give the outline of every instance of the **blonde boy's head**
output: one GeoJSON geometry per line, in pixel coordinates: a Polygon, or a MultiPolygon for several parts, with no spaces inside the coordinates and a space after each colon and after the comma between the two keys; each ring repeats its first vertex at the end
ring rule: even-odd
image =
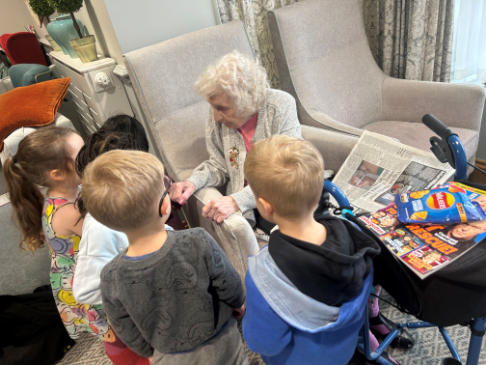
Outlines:
{"type": "Polygon", "coordinates": [[[89,213],[101,223],[114,230],[127,231],[142,228],[151,222],[158,213],[157,209],[159,201],[165,189],[163,181],[164,177],[164,168],[161,162],[154,156],[145,152],[135,151],[113,150],[98,157],[86,168],[82,181],[82,198],[89,213]]]}
{"type": "Polygon", "coordinates": [[[276,214],[283,218],[293,220],[298,219],[312,212],[316,209],[323,188],[324,178],[324,163],[322,157],[318,151],[311,143],[297,138],[281,135],[271,137],[256,143],[246,158],[244,169],[245,176],[256,198],[262,198],[272,205],[276,214]]]}

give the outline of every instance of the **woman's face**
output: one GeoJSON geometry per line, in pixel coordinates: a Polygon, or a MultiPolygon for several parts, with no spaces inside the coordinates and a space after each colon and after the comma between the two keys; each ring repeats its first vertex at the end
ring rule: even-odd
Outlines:
{"type": "Polygon", "coordinates": [[[396,223],[397,225],[397,220],[394,218],[390,217],[386,217],[381,220],[380,225],[384,227],[390,227],[395,225],[396,223]]]}
{"type": "Polygon", "coordinates": [[[436,252],[433,252],[428,255],[423,257],[423,260],[428,263],[430,264],[436,261],[440,260],[441,256],[440,254],[436,252]]]}
{"type": "Polygon", "coordinates": [[[243,126],[247,122],[249,118],[247,117],[242,118],[242,117],[238,115],[238,111],[236,106],[231,100],[227,94],[219,94],[211,97],[206,100],[212,105],[213,117],[215,121],[221,123],[230,129],[237,129],[243,126]]]}

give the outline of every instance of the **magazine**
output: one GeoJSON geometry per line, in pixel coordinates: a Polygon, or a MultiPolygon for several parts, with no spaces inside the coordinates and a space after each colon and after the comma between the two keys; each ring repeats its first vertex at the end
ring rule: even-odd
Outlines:
{"type": "MultiPolygon", "coordinates": [[[[481,221],[448,225],[436,225],[411,223],[405,224],[398,221],[397,216],[396,205],[392,203],[372,214],[368,214],[360,217],[370,230],[384,242],[385,246],[409,267],[416,274],[423,279],[442,268],[459,257],[478,243],[486,239],[486,221],[481,221]]],[[[456,182],[450,182],[443,185],[455,185],[464,189],[471,200],[477,201],[486,213],[486,191],[479,190],[456,182]]]]}

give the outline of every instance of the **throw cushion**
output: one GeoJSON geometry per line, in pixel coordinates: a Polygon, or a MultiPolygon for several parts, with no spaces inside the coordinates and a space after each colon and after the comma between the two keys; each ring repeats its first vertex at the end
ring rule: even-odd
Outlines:
{"type": "Polygon", "coordinates": [[[0,95],[0,152],[3,148],[3,142],[6,137],[15,130],[21,127],[30,127],[46,125],[53,122],[57,112],[63,101],[69,87],[71,78],[63,78],[43,82],[29,86],[19,87],[0,95]]]}
{"type": "Polygon", "coordinates": [[[52,73],[49,67],[43,65],[35,64],[18,64],[10,67],[9,72],[13,86],[15,87],[28,86],[37,83],[49,80],[55,78],[52,73]]]}

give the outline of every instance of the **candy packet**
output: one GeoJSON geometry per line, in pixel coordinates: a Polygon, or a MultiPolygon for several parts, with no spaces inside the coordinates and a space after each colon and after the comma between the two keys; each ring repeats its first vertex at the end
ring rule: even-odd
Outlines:
{"type": "Polygon", "coordinates": [[[401,194],[395,195],[395,202],[397,206],[397,215],[400,222],[407,223],[427,223],[440,224],[463,223],[471,222],[481,220],[486,220],[486,215],[478,202],[472,201],[467,195],[464,189],[451,185],[451,186],[437,188],[435,189],[401,194]]]}

